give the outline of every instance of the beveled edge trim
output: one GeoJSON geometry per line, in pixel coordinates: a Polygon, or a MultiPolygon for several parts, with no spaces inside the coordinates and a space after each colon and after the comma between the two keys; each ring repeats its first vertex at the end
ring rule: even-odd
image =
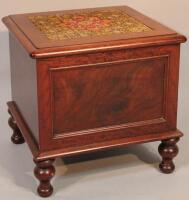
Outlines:
{"type": "Polygon", "coordinates": [[[158,133],[149,134],[144,136],[138,136],[127,138],[123,138],[118,140],[114,140],[106,142],[95,144],[79,147],[64,149],[57,149],[53,150],[45,151],[39,154],[39,155],[37,158],[37,160],[42,160],[52,158],[60,157],[65,156],[63,157],[87,153],[94,152],[107,149],[111,149],[117,147],[122,147],[133,144],[137,144],[151,142],[160,141],[173,138],[179,138],[183,136],[183,135],[184,134],[177,129],[175,130],[158,133]]]}
{"type": "Polygon", "coordinates": [[[88,53],[105,52],[115,50],[127,49],[138,48],[148,47],[151,46],[151,47],[155,46],[177,44],[183,43],[187,41],[186,37],[182,35],[177,34],[173,36],[172,35],[164,36],[163,38],[159,36],[150,37],[149,39],[147,38],[142,38],[134,40],[139,43],[133,43],[133,39],[128,39],[126,44],[124,40],[118,40],[114,42],[115,43],[110,46],[109,47],[107,42],[102,43],[101,46],[98,46],[98,43],[95,43],[94,47],[85,47],[85,45],[81,45],[69,46],[67,48],[59,47],[54,47],[43,49],[43,52],[39,49],[30,53],[30,57],[38,59],[45,58],[58,57],[68,55],[84,54],[88,53]]]}
{"type": "Polygon", "coordinates": [[[162,39],[162,36],[156,36],[148,38],[145,38],[135,39],[135,42],[139,42],[134,44],[133,39],[128,39],[126,44],[125,40],[117,40],[111,45],[107,45],[110,43],[106,42],[100,43],[101,45],[100,47],[98,43],[93,43],[94,47],[89,47],[86,45],[79,45],[64,47],[54,47],[43,49],[43,51],[39,50],[39,49],[30,53],[30,57],[39,59],[43,58],[45,58],[58,57],[67,55],[84,54],[88,53],[105,52],[115,50],[127,49],[138,48],[148,47],[151,46],[151,47],[155,46],[177,44],[183,43],[187,41],[186,37],[182,35],[177,34],[175,35],[170,35],[164,36],[162,39]]]}
{"type": "MultiPolygon", "coordinates": [[[[82,130],[83,131],[64,132],[53,134],[54,128],[54,121],[53,117],[51,120],[52,126],[52,139],[54,140],[63,138],[67,137],[71,137],[80,135],[89,134],[102,131],[108,131],[126,129],[124,128],[143,126],[155,124],[163,123],[167,122],[166,117],[167,119],[166,112],[166,102],[165,101],[163,105],[162,108],[162,116],[158,118],[149,120],[126,123],[117,125],[113,125],[109,126],[95,128],[82,130]]],[[[54,88],[52,84],[52,75],[53,71],[68,70],[78,68],[82,68],[87,67],[85,68],[92,67],[103,67],[107,65],[121,64],[135,62],[139,61],[154,60],[158,58],[161,59],[166,59],[166,61],[168,65],[167,67],[165,65],[165,74],[167,70],[166,68],[169,67],[170,54],[161,54],[163,55],[153,56],[143,58],[127,59],[123,60],[106,62],[100,63],[96,63],[80,65],[66,66],[68,67],[49,68],[50,77],[51,93],[51,110],[53,114],[54,112],[54,99],[52,94],[54,93],[54,88]]],[[[164,98],[164,102],[166,98],[166,93],[165,91],[167,87],[167,82],[168,81],[164,80],[164,90],[163,94],[164,98]]]]}
{"type": "Polygon", "coordinates": [[[168,58],[171,56],[168,54],[161,54],[163,55],[154,56],[142,57],[131,59],[126,59],[114,61],[101,62],[97,63],[86,64],[80,65],[76,65],[61,67],[57,67],[49,68],[49,70],[52,74],[52,71],[67,70],[74,68],[90,67],[95,66],[93,67],[98,66],[102,66],[102,68],[105,64],[106,65],[121,64],[140,61],[152,60],[158,58],[168,58]]]}
{"type": "Polygon", "coordinates": [[[102,143],[103,144],[99,143],[98,145],[92,147],[90,145],[73,149],[58,149],[41,152],[39,150],[38,146],[36,142],[32,136],[30,131],[29,130],[15,104],[13,101],[9,101],[11,102],[7,102],[8,108],[9,108],[11,113],[16,121],[18,126],[20,129],[33,155],[35,160],[37,161],[64,156],[68,156],[80,154],[108,149],[134,144],[144,143],[163,140],[172,138],[177,137],[181,137],[184,135],[179,130],[169,131],[160,133],[150,134],[143,136],[138,136],[127,138],[123,138],[119,140],[115,140],[102,143]]]}
{"type": "Polygon", "coordinates": [[[120,130],[125,129],[132,127],[137,127],[150,125],[155,124],[166,123],[166,120],[162,117],[160,118],[149,120],[134,122],[124,124],[108,126],[102,127],[91,129],[84,130],[80,131],[69,132],[61,133],[53,135],[53,140],[59,139],[67,137],[80,136],[78,135],[90,134],[100,132],[104,132],[120,130]]]}
{"type": "Polygon", "coordinates": [[[32,58],[35,58],[32,56],[33,52],[36,52],[37,50],[30,41],[25,35],[19,28],[15,23],[10,17],[11,16],[7,16],[3,18],[2,19],[3,22],[9,30],[9,34],[12,34],[18,41],[19,39],[20,44],[22,45],[32,58]]]}
{"type": "Polygon", "coordinates": [[[39,154],[39,148],[38,144],[32,135],[32,134],[24,120],[16,105],[14,101],[11,101],[7,102],[8,107],[13,117],[16,122],[16,123],[20,130],[30,149],[31,153],[33,154],[34,158],[37,158],[39,154]]]}
{"type": "Polygon", "coordinates": [[[187,38],[183,35],[176,33],[172,35],[156,36],[148,38],[142,38],[136,39],[134,43],[133,44],[133,39],[128,39],[126,43],[125,40],[117,40],[113,43],[115,44],[110,45],[109,46],[107,42],[102,42],[100,47],[98,43],[93,44],[93,46],[89,48],[87,44],[79,45],[73,45],[65,47],[53,47],[49,48],[37,49],[34,45],[27,37],[19,28],[11,18],[10,16],[7,16],[2,19],[3,22],[14,36],[20,41],[22,45],[27,51],[32,58],[37,59],[54,57],[67,55],[80,54],[89,53],[102,52],[114,50],[135,48],[160,45],[167,45],[179,43],[183,43],[187,41],[187,38]]]}

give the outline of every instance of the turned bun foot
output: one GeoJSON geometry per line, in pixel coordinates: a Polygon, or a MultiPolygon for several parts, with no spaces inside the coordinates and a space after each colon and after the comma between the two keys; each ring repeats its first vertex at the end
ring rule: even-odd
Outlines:
{"type": "Polygon", "coordinates": [[[16,122],[13,117],[9,109],[8,111],[10,115],[10,117],[8,121],[9,126],[11,127],[13,131],[13,135],[11,137],[11,141],[15,144],[21,144],[25,142],[24,138],[23,138],[22,134],[19,129],[16,123],[16,122]]]}
{"type": "Polygon", "coordinates": [[[15,144],[23,144],[25,141],[23,137],[21,137],[23,136],[19,134],[17,130],[16,133],[15,131],[11,137],[11,141],[15,144]]]}
{"type": "Polygon", "coordinates": [[[163,140],[162,142],[159,146],[158,150],[159,152],[162,157],[162,161],[159,166],[160,169],[163,173],[168,174],[172,173],[175,169],[175,166],[173,162],[173,158],[177,155],[179,150],[176,144],[179,140],[179,138],[171,138],[173,139],[163,140]]]}
{"type": "Polygon", "coordinates": [[[36,177],[39,181],[40,183],[37,190],[38,194],[42,197],[50,197],[53,192],[53,188],[50,182],[53,177],[54,177],[55,173],[55,169],[53,165],[54,159],[50,159],[52,160],[38,161],[34,161],[36,164],[36,166],[34,170],[34,173],[36,177]]]}

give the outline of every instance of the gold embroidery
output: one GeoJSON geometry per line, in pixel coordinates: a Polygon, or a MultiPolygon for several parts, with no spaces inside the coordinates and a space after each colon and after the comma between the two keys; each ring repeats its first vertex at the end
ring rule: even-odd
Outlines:
{"type": "Polygon", "coordinates": [[[116,9],[105,9],[103,10],[94,11],[88,12],[83,12],[65,13],[53,15],[30,16],[29,19],[48,39],[53,40],[59,40],[74,39],[83,37],[98,36],[117,34],[124,34],[130,32],[142,32],[151,31],[152,29],[147,26],[134,18],[128,15],[123,11],[116,9]]]}

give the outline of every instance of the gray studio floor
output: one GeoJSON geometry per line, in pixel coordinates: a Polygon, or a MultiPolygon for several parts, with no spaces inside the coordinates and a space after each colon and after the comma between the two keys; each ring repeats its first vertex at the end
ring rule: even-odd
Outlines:
{"type": "MultiPolygon", "coordinates": [[[[176,166],[176,170],[174,174],[168,175],[161,174],[158,169],[158,164],[160,160],[157,150],[158,143],[154,143],[132,146],[127,148],[95,154],[63,160],[57,159],[56,166],[57,173],[53,180],[53,184],[55,189],[54,194],[50,199],[61,200],[106,200],[121,200],[125,199],[132,200],[188,200],[189,192],[189,134],[189,126],[184,114],[179,113],[179,126],[186,134],[179,144],[180,148],[180,152],[178,156],[175,160],[176,166]]],[[[10,99],[10,82],[9,71],[5,70],[0,75],[0,90],[1,94],[0,107],[0,124],[1,128],[0,149],[0,199],[7,200],[29,200],[42,199],[36,195],[37,182],[33,175],[33,170],[34,166],[30,152],[25,144],[17,146],[10,142],[11,131],[7,124],[8,115],[5,102],[10,99]]],[[[185,109],[181,106],[179,112],[185,109]]]]}

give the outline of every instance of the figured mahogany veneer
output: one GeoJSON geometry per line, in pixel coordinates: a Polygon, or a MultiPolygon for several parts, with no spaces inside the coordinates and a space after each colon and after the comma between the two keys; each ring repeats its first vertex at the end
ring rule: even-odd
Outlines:
{"type": "Polygon", "coordinates": [[[142,121],[158,119],[164,118],[164,109],[163,105],[164,95],[164,78],[167,59],[165,57],[159,58],[151,58],[138,61],[118,61],[88,66],[73,66],[66,68],[52,68],[51,71],[52,102],[53,116],[53,132],[55,137],[60,136],[68,136],[72,134],[79,134],[81,130],[90,132],[103,127],[105,129],[113,128],[119,126],[127,126],[133,122],[138,123],[142,121]],[[146,85],[148,85],[148,89],[146,91],[146,85]],[[146,95],[142,98],[141,98],[144,94],[146,95]]]}
{"type": "MultiPolygon", "coordinates": [[[[162,157],[160,168],[163,173],[172,173],[175,167],[172,160],[178,153],[177,143],[182,134],[176,127],[180,45],[186,38],[172,30],[125,6],[71,11],[64,11],[16,15],[12,15],[3,19],[10,31],[11,76],[12,84],[12,101],[8,102],[8,106],[10,115],[9,124],[13,130],[12,141],[17,144],[27,142],[33,155],[36,166],[34,171],[35,175],[40,182],[38,193],[45,198],[53,193],[53,188],[50,182],[55,173],[53,162],[56,157],[67,156],[127,145],[155,141],[162,141],[159,147],[159,152],[162,157]],[[108,34],[102,30],[100,35],[95,34],[101,20],[106,26],[110,26],[109,20],[113,11],[118,11],[133,18],[128,23],[130,32],[116,31],[111,26],[107,28],[108,34]],[[68,16],[78,20],[79,27],[75,24],[77,31],[83,26],[82,15],[91,16],[87,34],[84,29],[77,37],[77,32],[67,29],[66,37],[63,32],[58,30],[68,25],[72,26],[70,19],[57,22],[60,16],[68,16]],[[46,19],[56,20],[52,22],[59,25],[49,33],[50,25],[44,29],[48,23],[43,24],[46,19]],[[35,23],[31,19],[44,19],[35,23]],[[91,37],[82,35],[93,33],[91,37]],[[105,18],[100,18],[105,11],[105,18]],[[52,36],[52,34],[64,34],[52,36]],[[132,20],[134,24],[132,29],[132,20]],[[54,39],[60,37],[60,40],[54,39]]],[[[124,22],[127,28],[127,16],[124,22]]]]}

